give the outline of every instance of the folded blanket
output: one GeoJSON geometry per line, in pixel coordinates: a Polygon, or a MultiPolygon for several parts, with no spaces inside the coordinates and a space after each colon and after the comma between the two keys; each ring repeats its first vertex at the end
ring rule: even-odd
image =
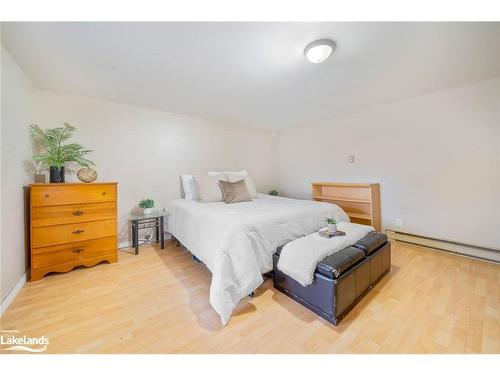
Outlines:
{"type": "Polygon", "coordinates": [[[341,222],[337,224],[337,229],[346,233],[347,236],[327,238],[320,236],[318,232],[299,238],[286,244],[282,249],[277,266],[279,270],[291,277],[304,286],[312,284],[316,267],[321,260],[334,253],[354,244],[369,233],[375,230],[372,226],[368,226],[354,223],[341,222]]]}

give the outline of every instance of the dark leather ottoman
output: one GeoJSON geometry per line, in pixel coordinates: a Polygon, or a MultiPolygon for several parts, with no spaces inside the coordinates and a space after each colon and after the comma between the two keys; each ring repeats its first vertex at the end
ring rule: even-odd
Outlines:
{"type": "Polygon", "coordinates": [[[277,265],[283,245],[279,247],[273,257],[274,281],[275,288],[287,295],[335,325],[339,323],[347,314],[382,277],[390,271],[391,261],[391,245],[387,240],[387,235],[373,231],[352,246],[343,249],[327,257],[318,263],[312,284],[305,287],[290,277],[278,270],[277,265]]]}

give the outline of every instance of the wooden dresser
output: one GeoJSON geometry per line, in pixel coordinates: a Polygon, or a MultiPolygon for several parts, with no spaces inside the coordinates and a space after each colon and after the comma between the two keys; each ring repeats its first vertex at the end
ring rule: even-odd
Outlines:
{"type": "Polygon", "coordinates": [[[59,184],[33,184],[29,186],[30,216],[31,281],[41,280],[48,272],[67,272],[77,266],[91,266],[103,261],[107,261],[111,263],[117,262],[117,183],[61,183],[59,184]]]}
{"type": "Polygon", "coordinates": [[[350,218],[352,222],[369,225],[373,226],[377,232],[381,230],[380,196],[378,183],[342,183],[320,182],[313,182],[312,189],[313,200],[318,201],[334,203],[343,209],[350,218]]]}

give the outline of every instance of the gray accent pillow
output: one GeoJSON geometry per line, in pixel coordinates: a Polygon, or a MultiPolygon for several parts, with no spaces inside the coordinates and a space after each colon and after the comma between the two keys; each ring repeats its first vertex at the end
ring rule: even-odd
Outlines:
{"type": "Polygon", "coordinates": [[[198,201],[202,203],[217,202],[223,200],[223,197],[218,177],[210,176],[203,176],[194,176],[193,179],[196,185],[198,194],[198,201]]]}
{"type": "Polygon", "coordinates": [[[244,176],[230,175],[231,174],[227,175],[228,181],[233,182],[239,181],[240,180],[244,180],[247,186],[247,188],[251,198],[254,199],[258,198],[258,194],[256,190],[255,186],[252,180],[249,176],[244,176]]]}
{"type": "Polygon", "coordinates": [[[220,180],[219,183],[221,187],[223,193],[224,203],[234,203],[252,201],[251,197],[244,179],[234,182],[229,182],[220,180]]]}

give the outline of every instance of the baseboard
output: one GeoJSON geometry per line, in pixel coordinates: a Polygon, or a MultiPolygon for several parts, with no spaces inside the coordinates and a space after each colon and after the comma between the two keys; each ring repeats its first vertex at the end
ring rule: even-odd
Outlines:
{"type": "Polygon", "coordinates": [[[20,291],[27,281],[28,277],[29,269],[19,280],[14,287],[2,302],[0,306],[0,315],[1,317],[8,308],[14,299],[20,291]]]}
{"type": "Polygon", "coordinates": [[[122,242],[118,244],[118,248],[121,249],[122,249],[126,248],[131,247],[131,242],[129,241],[124,241],[126,242],[122,242]]]}
{"type": "Polygon", "coordinates": [[[387,229],[386,232],[390,240],[423,246],[434,249],[477,259],[498,263],[500,263],[500,250],[456,242],[407,233],[387,229]]]}

